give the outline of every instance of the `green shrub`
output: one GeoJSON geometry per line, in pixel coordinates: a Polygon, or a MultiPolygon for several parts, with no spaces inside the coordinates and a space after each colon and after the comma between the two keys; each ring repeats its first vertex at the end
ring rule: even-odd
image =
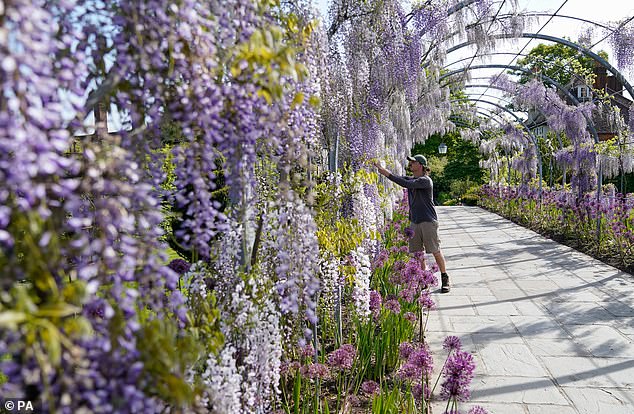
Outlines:
{"type": "Polygon", "coordinates": [[[469,206],[474,206],[478,205],[479,197],[477,194],[473,193],[469,193],[464,195],[461,199],[462,204],[469,206]]]}

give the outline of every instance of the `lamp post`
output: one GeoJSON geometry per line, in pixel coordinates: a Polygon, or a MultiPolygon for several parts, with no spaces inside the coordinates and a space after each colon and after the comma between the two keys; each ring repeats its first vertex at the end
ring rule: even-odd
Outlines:
{"type": "Polygon", "coordinates": [[[438,150],[439,154],[446,154],[447,152],[447,145],[443,142],[438,146],[438,150]]]}

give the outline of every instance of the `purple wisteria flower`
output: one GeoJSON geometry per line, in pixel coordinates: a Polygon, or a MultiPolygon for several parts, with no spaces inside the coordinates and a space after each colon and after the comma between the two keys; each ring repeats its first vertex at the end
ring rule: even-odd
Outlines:
{"type": "Polygon", "coordinates": [[[356,355],[356,349],[353,345],[349,344],[344,344],[338,349],[332,352],[328,356],[328,363],[331,368],[341,370],[351,369],[353,365],[356,355]]]}
{"type": "Polygon", "coordinates": [[[450,356],[447,360],[443,373],[444,380],[441,386],[441,398],[446,399],[455,399],[459,401],[467,401],[470,397],[470,392],[469,388],[475,368],[475,363],[473,359],[473,355],[467,352],[459,351],[450,356]]]}
{"type": "Polygon", "coordinates": [[[168,267],[181,276],[188,272],[192,264],[182,259],[178,258],[171,261],[168,265],[168,267]]]}
{"type": "Polygon", "coordinates": [[[379,393],[380,391],[380,387],[378,383],[374,381],[370,380],[366,380],[368,381],[363,382],[361,386],[361,391],[365,394],[369,396],[371,396],[379,393]]]}
{"type": "Polygon", "coordinates": [[[451,351],[453,350],[460,351],[462,346],[460,338],[456,336],[447,336],[444,341],[443,344],[443,349],[451,351]]]}

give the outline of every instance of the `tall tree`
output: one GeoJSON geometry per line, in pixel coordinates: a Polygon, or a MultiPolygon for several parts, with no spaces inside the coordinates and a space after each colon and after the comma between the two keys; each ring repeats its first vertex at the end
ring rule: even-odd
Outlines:
{"type": "MultiPolygon", "coordinates": [[[[536,74],[543,74],[553,79],[563,85],[567,85],[571,81],[573,74],[584,78],[590,81],[593,73],[594,60],[591,58],[565,45],[557,43],[553,44],[543,44],[541,43],[531,50],[524,58],[518,59],[517,65],[525,68],[536,74]]],[[[532,77],[525,72],[515,71],[509,71],[509,73],[520,77],[520,83],[526,83],[532,77]]],[[[608,54],[604,51],[600,51],[598,55],[607,60],[608,54]]]]}

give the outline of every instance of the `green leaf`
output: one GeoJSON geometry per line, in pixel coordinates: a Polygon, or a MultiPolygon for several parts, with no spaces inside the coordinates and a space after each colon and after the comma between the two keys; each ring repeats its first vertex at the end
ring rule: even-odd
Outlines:
{"type": "Polygon", "coordinates": [[[0,327],[5,327],[11,329],[17,329],[17,325],[23,322],[27,319],[27,315],[23,312],[11,310],[6,311],[0,312],[0,327]]]}

